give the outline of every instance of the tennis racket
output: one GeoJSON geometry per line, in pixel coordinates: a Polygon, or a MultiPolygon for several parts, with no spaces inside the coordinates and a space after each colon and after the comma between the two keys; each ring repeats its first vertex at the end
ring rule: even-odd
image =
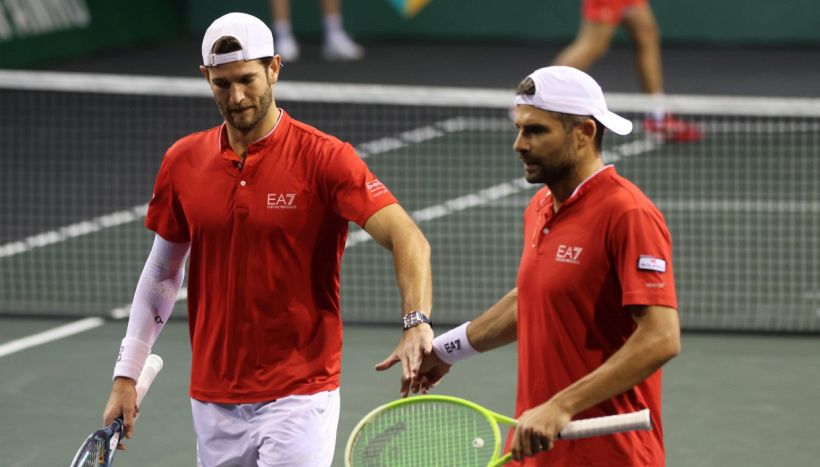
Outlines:
{"type": "MultiPolygon", "coordinates": [[[[110,467],[118,444],[123,432],[123,420],[120,416],[104,429],[98,430],[88,436],[79,449],[72,460],[71,467],[110,467]]],[[[137,406],[139,407],[148,389],[163,366],[163,360],[157,355],[153,354],[148,357],[136,384],[137,400],[137,406]]]]}
{"type": "MultiPolygon", "coordinates": [[[[394,401],[375,409],[363,418],[354,429],[347,443],[345,454],[345,467],[373,467],[386,466],[395,467],[468,466],[485,467],[500,466],[511,459],[510,453],[502,454],[502,437],[499,423],[516,427],[516,420],[496,413],[464,399],[439,395],[423,395],[394,401]]],[[[649,409],[629,414],[608,416],[570,422],[560,433],[559,439],[577,439],[634,430],[652,430],[649,409]]]]}

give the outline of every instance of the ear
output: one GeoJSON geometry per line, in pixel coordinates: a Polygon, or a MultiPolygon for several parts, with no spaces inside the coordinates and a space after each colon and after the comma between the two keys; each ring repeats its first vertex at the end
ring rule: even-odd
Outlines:
{"type": "Polygon", "coordinates": [[[267,70],[270,83],[275,83],[278,81],[278,77],[281,69],[281,58],[279,55],[275,55],[272,60],[269,69],[267,70]]]}
{"type": "Polygon", "coordinates": [[[210,85],[209,71],[208,70],[205,66],[201,65],[200,64],[199,69],[202,75],[209,84],[210,85]]]}
{"type": "Polygon", "coordinates": [[[594,143],[597,129],[594,120],[590,118],[584,120],[581,124],[576,126],[576,136],[579,149],[587,146],[594,146],[594,143]]]}

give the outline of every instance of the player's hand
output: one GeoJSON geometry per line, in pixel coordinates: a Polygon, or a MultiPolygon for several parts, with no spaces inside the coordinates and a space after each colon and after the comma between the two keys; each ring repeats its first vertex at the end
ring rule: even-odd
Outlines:
{"type": "Polygon", "coordinates": [[[412,393],[418,393],[427,394],[431,388],[437,385],[446,373],[450,371],[451,365],[440,359],[434,350],[424,356],[417,377],[411,383],[410,389],[412,393]]]}
{"type": "Polygon", "coordinates": [[[391,354],[384,360],[375,366],[377,371],[383,371],[388,369],[400,361],[402,365],[401,387],[400,391],[403,397],[409,395],[410,385],[418,375],[423,357],[432,352],[433,330],[426,322],[402,332],[403,333],[400,342],[391,354]]]}
{"type": "MultiPolygon", "coordinates": [[[[134,426],[136,422],[138,412],[136,403],[137,397],[135,386],[136,382],[130,378],[120,377],[116,377],[113,383],[110,396],[103,414],[103,426],[107,426],[115,420],[119,415],[123,415],[123,429],[125,438],[131,438],[133,434],[134,426]]],[[[125,444],[119,443],[116,449],[126,450],[125,444]]]]}
{"type": "Polygon", "coordinates": [[[511,453],[514,460],[519,461],[528,456],[533,456],[543,451],[547,451],[551,449],[561,430],[570,422],[572,414],[550,401],[522,413],[518,420],[511,444],[511,453]]]}

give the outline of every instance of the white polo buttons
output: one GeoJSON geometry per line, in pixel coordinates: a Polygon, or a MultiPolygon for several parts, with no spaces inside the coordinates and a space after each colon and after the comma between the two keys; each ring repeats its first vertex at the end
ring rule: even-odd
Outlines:
{"type": "Polygon", "coordinates": [[[240,186],[245,187],[247,184],[248,183],[244,180],[243,180],[241,181],[240,182],[240,186]]]}

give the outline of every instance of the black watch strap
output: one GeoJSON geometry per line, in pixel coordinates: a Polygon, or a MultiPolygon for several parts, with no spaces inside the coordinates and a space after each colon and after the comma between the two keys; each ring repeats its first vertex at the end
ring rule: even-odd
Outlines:
{"type": "Polygon", "coordinates": [[[432,326],[431,320],[423,313],[419,311],[413,311],[403,316],[403,330],[407,330],[411,328],[419,325],[425,323],[432,326]]]}

